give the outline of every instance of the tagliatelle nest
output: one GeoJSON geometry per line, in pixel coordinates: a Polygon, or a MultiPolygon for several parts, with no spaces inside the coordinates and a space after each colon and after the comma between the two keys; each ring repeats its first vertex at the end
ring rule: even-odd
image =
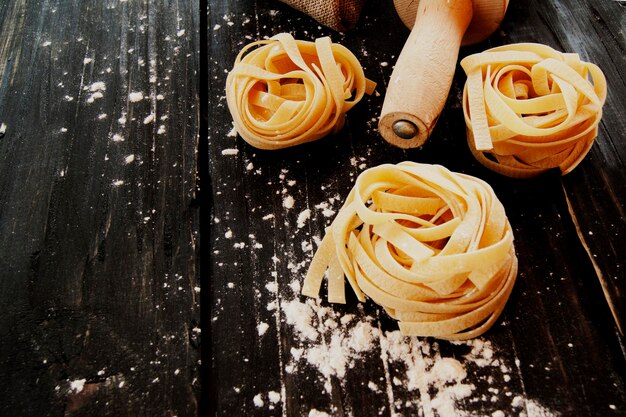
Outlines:
{"type": "Polygon", "coordinates": [[[460,62],[468,77],[463,93],[463,106],[467,128],[468,143],[472,152],[479,162],[492,170],[511,177],[532,177],[557,166],[564,175],[574,169],[589,151],[596,137],[607,89],[606,80],[601,70],[594,64],[582,61],[577,54],[559,52],[542,44],[522,43],[493,48],[465,58],[460,62]]]}
{"type": "Polygon", "coordinates": [[[512,230],[502,205],[489,185],[474,177],[452,172],[441,166],[405,162],[395,165],[383,165],[369,169],[360,174],[353,188],[315,253],[304,282],[302,294],[316,298],[327,270],[329,302],[345,303],[344,276],[348,280],[359,300],[366,301],[366,296],[385,308],[390,316],[398,320],[401,332],[406,335],[433,336],[444,339],[465,339],[479,336],[492,326],[501,312],[512,290],[517,274],[517,259],[514,251],[512,230]]]}
{"type": "Polygon", "coordinates": [[[280,33],[267,40],[258,41],[245,46],[238,55],[226,82],[226,99],[237,131],[250,145],[263,149],[279,149],[309,142],[339,131],[344,125],[346,112],[359,102],[365,93],[372,94],[376,84],[365,78],[362,67],[356,57],[344,46],[332,43],[329,37],[320,38],[313,42],[295,40],[290,34],[280,33]]]}

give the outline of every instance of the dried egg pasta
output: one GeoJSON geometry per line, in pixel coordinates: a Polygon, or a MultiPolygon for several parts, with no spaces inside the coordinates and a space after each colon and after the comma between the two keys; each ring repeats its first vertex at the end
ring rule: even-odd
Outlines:
{"type": "Polygon", "coordinates": [[[359,102],[365,93],[371,94],[376,85],[365,78],[363,70],[356,57],[344,46],[332,43],[327,36],[311,42],[296,40],[289,34],[281,33],[268,40],[254,42],[244,47],[237,57],[233,69],[229,72],[226,83],[226,99],[237,131],[250,145],[263,149],[280,149],[315,140],[340,130],[344,126],[346,112],[359,102]]]}
{"type": "Polygon", "coordinates": [[[563,175],[574,169],[589,151],[596,137],[607,89],[606,80],[598,65],[580,60],[579,54],[559,52],[545,45],[529,43],[522,43],[497,47],[465,58],[460,62],[468,77],[463,94],[463,106],[470,149],[479,162],[492,170],[511,177],[532,177],[557,166],[563,175]]]}
{"type": "Polygon", "coordinates": [[[452,172],[441,166],[404,162],[396,165],[385,164],[369,169],[360,174],[346,201],[329,227],[314,256],[304,282],[302,294],[317,298],[325,275],[328,279],[328,297],[330,302],[345,302],[344,275],[360,301],[366,301],[366,296],[385,308],[390,316],[398,320],[401,332],[406,335],[433,336],[444,339],[466,339],[478,336],[491,327],[501,312],[512,290],[517,274],[517,260],[513,244],[513,233],[502,205],[488,184],[474,177],[452,172]]]}

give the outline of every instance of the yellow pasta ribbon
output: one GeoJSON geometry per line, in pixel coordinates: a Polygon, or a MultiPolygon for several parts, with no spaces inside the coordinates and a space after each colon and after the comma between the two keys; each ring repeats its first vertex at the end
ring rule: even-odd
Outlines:
{"type": "Polygon", "coordinates": [[[361,173],[338,214],[327,230],[313,258],[304,281],[302,294],[317,298],[327,269],[328,283],[328,298],[330,302],[345,302],[345,286],[340,284],[346,277],[360,302],[368,297],[385,308],[388,314],[399,321],[399,328],[404,335],[431,336],[443,339],[466,339],[478,336],[490,328],[501,313],[512,290],[517,274],[517,262],[513,242],[513,233],[502,205],[488,184],[474,177],[452,172],[441,166],[404,162],[395,165],[387,164],[372,168],[361,173]]]}
{"type": "Polygon", "coordinates": [[[344,125],[346,112],[361,100],[365,93],[370,94],[374,91],[375,83],[365,78],[363,70],[357,58],[344,46],[332,43],[329,37],[320,38],[312,42],[296,40],[288,33],[280,33],[267,40],[256,41],[245,46],[238,55],[226,81],[226,95],[228,107],[233,118],[236,131],[252,146],[262,149],[279,149],[309,142],[339,131],[344,125]]]}
{"type": "Polygon", "coordinates": [[[511,177],[526,178],[535,176],[550,169],[558,167],[564,176],[577,166],[588,152],[597,136],[598,126],[602,116],[602,107],[606,99],[607,87],[605,76],[598,66],[581,60],[578,54],[559,52],[545,45],[529,43],[519,43],[494,48],[464,58],[460,63],[468,76],[463,95],[463,107],[467,129],[468,144],[474,156],[485,166],[497,172],[511,177]]]}

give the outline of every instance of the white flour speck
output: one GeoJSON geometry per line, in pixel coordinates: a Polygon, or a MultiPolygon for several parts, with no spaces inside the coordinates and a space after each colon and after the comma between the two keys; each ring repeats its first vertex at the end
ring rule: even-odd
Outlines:
{"type": "Polygon", "coordinates": [[[125,157],[125,163],[128,164],[132,163],[135,159],[135,158],[134,154],[131,154],[125,157]]]}
{"type": "Polygon", "coordinates": [[[304,209],[299,215],[297,221],[297,227],[300,228],[304,227],[305,224],[308,219],[310,219],[311,214],[311,210],[309,209],[304,209]]]}
{"type": "Polygon", "coordinates": [[[83,63],[84,64],[86,65],[92,62],[94,60],[91,58],[84,58],[83,63]]]}
{"type": "Polygon", "coordinates": [[[131,92],[128,96],[130,102],[138,102],[142,100],[143,100],[144,96],[142,92],[131,92]]]}
{"type": "Polygon", "coordinates": [[[145,117],[143,121],[143,124],[146,125],[152,123],[154,120],[155,116],[152,112],[151,114],[145,117]]]}
{"type": "Polygon", "coordinates": [[[254,396],[253,401],[255,406],[259,408],[264,406],[264,402],[261,394],[258,394],[254,396]]]}
{"type": "Polygon", "coordinates": [[[232,129],[227,133],[227,137],[235,137],[237,136],[237,132],[235,126],[233,125],[232,129]]]}
{"type": "Polygon", "coordinates": [[[96,99],[99,99],[103,97],[103,95],[100,91],[96,91],[87,98],[87,102],[89,103],[93,103],[96,99]]]}
{"type": "Polygon", "coordinates": [[[269,391],[268,394],[268,398],[270,402],[275,404],[279,402],[281,399],[281,394],[275,391],[269,391]]]}
{"type": "Polygon", "coordinates": [[[268,330],[269,326],[267,323],[261,322],[257,327],[257,332],[259,336],[263,336],[266,332],[268,330]]]}
{"type": "Polygon", "coordinates": [[[116,133],[112,136],[112,140],[115,142],[120,142],[124,141],[124,139],[121,135],[116,133]]]}
{"type": "Polygon", "coordinates": [[[51,42],[50,41],[46,41],[41,44],[43,45],[41,46],[46,47],[51,45],[51,42]]]}
{"type": "Polygon", "coordinates": [[[162,134],[166,133],[166,130],[165,125],[160,125],[157,131],[157,134],[161,135],[162,134]]]}
{"type": "Polygon", "coordinates": [[[177,33],[177,37],[180,37],[184,35],[185,33],[185,29],[180,29],[177,33]]]}
{"type": "Polygon", "coordinates": [[[276,294],[278,291],[278,284],[275,282],[270,282],[266,284],[265,287],[269,292],[276,294]]]}
{"type": "Polygon", "coordinates": [[[100,91],[104,91],[106,90],[106,86],[104,82],[100,81],[92,83],[89,87],[89,91],[93,92],[100,91]]]}
{"type": "Polygon", "coordinates": [[[317,410],[318,409],[311,409],[309,412],[308,417],[331,417],[331,415],[325,412],[317,410]]]}
{"type": "Polygon", "coordinates": [[[293,197],[289,195],[287,195],[283,200],[283,207],[289,209],[293,208],[295,201],[293,197]]]}
{"type": "Polygon", "coordinates": [[[70,389],[77,393],[81,392],[84,388],[84,385],[86,381],[86,379],[76,379],[78,380],[71,381],[70,384],[70,389]]]}
{"type": "Polygon", "coordinates": [[[120,186],[124,184],[124,181],[122,180],[117,180],[113,182],[112,185],[116,187],[120,186]]]}
{"type": "Polygon", "coordinates": [[[225,238],[230,239],[232,238],[233,234],[232,230],[228,229],[225,233],[225,238]]]}
{"type": "Polygon", "coordinates": [[[226,156],[228,155],[230,156],[237,155],[239,152],[239,150],[234,148],[231,148],[227,149],[223,149],[221,153],[226,156]]]}

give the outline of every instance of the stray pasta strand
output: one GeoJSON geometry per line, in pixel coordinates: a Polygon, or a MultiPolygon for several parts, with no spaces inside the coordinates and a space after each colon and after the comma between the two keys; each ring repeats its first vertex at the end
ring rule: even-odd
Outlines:
{"type": "Polygon", "coordinates": [[[346,112],[359,102],[365,93],[372,94],[376,84],[365,78],[363,70],[356,57],[344,46],[332,43],[329,37],[318,38],[315,42],[295,40],[290,34],[280,33],[268,40],[257,41],[245,46],[238,55],[226,81],[226,93],[227,103],[237,131],[250,145],[262,149],[280,149],[316,140],[331,133],[337,133],[344,125],[346,112]]]}
{"type": "Polygon", "coordinates": [[[588,152],[597,136],[597,132],[607,91],[606,79],[597,65],[581,60],[578,54],[559,52],[545,45],[529,43],[522,43],[497,47],[465,58],[460,62],[468,77],[463,94],[463,107],[467,129],[468,144],[474,156],[485,166],[503,175],[522,178],[535,176],[558,166],[564,176],[577,166],[588,152]]]}
{"type": "Polygon", "coordinates": [[[488,184],[474,177],[452,172],[441,166],[404,162],[395,165],[385,164],[367,170],[360,174],[346,201],[329,227],[314,256],[304,281],[302,292],[305,296],[318,297],[324,277],[328,277],[328,301],[345,300],[345,285],[337,285],[337,280],[346,277],[360,302],[368,297],[385,309],[390,316],[398,320],[401,332],[406,335],[431,336],[443,339],[466,339],[479,336],[491,327],[500,314],[512,290],[517,274],[517,260],[513,244],[513,233],[502,205],[488,184]]]}

